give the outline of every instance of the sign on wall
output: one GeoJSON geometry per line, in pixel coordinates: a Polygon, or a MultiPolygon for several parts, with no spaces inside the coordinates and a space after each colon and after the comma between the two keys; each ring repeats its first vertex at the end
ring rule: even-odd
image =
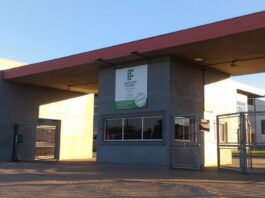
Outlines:
{"type": "Polygon", "coordinates": [[[17,134],[16,137],[16,143],[18,144],[19,143],[23,143],[23,135],[21,134],[17,134]]]}
{"type": "Polygon", "coordinates": [[[140,66],[118,69],[116,71],[115,94],[115,103],[116,109],[123,109],[142,108],[147,106],[147,65],[140,65],[140,66]]]}
{"type": "Polygon", "coordinates": [[[211,132],[210,131],[210,120],[205,119],[201,119],[199,125],[200,132],[201,131],[211,132]]]}

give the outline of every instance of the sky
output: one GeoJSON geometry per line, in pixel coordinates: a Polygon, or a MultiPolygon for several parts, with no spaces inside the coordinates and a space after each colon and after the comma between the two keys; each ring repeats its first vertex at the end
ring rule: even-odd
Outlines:
{"type": "MultiPolygon", "coordinates": [[[[265,10],[265,0],[0,0],[0,58],[10,59],[27,63],[34,63],[79,53],[132,41],[201,25],[222,20],[265,10]]],[[[238,81],[265,89],[265,74],[259,74],[258,77],[246,76],[234,78],[238,81]]]]}

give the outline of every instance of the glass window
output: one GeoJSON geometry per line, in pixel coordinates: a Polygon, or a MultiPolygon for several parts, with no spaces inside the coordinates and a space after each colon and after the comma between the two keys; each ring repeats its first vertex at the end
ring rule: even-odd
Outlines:
{"type": "Polygon", "coordinates": [[[124,119],[124,139],[142,139],[142,119],[140,118],[127,118],[129,119],[124,119]]]}
{"type": "Polygon", "coordinates": [[[122,138],[122,119],[109,119],[111,120],[106,120],[105,133],[105,140],[121,140],[122,138]]]}
{"type": "Polygon", "coordinates": [[[246,110],[246,103],[239,101],[237,101],[237,112],[245,112],[246,110]]]}
{"type": "Polygon", "coordinates": [[[261,120],[261,133],[264,134],[265,134],[265,120],[261,120]]]}
{"type": "Polygon", "coordinates": [[[125,141],[132,140],[137,140],[141,141],[146,140],[162,140],[162,117],[136,117],[134,118],[127,118],[109,119],[105,120],[105,140],[121,140],[125,141]]]}
{"type": "Polygon", "coordinates": [[[195,139],[195,120],[193,118],[179,117],[175,117],[175,140],[190,141],[194,141],[195,139]]]}
{"type": "Polygon", "coordinates": [[[219,141],[223,143],[227,142],[228,141],[227,136],[227,123],[219,123],[219,141]]]}
{"type": "Polygon", "coordinates": [[[254,103],[255,99],[255,98],[248,97],[248,105],[254,105],[255,101],[254,103]]]}
{"type": "Polygon", "coordinates": [[[143,118],[143,138],[146,139],[162,139],[162,118],[160,117],[149,117],[147,118],[143,118]]]}

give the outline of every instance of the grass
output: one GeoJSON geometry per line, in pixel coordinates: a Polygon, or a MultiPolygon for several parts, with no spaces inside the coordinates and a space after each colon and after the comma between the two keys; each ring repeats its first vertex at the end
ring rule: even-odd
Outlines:
{"type": "MultiPolygon", "coordinates": [[[[252,154],[253,157],[265,157],[265,151],[261,150],[263,151],[259,150],[252,150],[254,151],[249,152],[251,151],[247,151],[248,154],[252,154]]],[[[232,151],[233,158],[234,157],[238,157],[240,154],[240,152],[238,151],[232,151]]]]}

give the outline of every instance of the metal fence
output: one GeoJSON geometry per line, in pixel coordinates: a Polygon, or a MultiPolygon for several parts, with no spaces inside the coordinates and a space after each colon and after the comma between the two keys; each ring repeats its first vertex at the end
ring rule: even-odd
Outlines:
{"type": "Polygon", "coordinates": [[[237,113],[221,115],[217,116],[217,136],[218,144],[217,142],[218,150],[218,167],[220,168],[236,170],[240,171],[244,173],[251,172],[265,172],[265,112],[240,112],[242,113],[237,113]]]}

